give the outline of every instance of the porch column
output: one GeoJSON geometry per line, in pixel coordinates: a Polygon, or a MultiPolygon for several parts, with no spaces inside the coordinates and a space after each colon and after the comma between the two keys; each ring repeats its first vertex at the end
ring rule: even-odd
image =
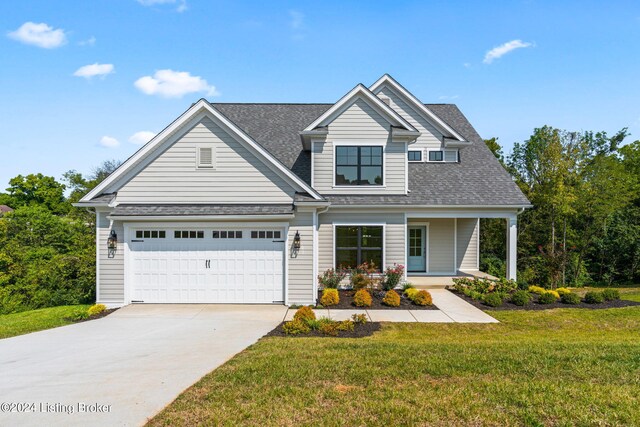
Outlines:
{"type": "Polygon", "coordinates": [[[507,218],[506,241],[506,278],[510,280],[516,280],[517,272],[517,216],[507,218]]]}

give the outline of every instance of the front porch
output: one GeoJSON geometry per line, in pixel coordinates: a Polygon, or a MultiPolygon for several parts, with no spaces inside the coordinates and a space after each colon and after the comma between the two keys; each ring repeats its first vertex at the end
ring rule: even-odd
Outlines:
{"type": "Polygon", "coordinates": [[[456,275],[414,275],[410,272],[407,276],[407,281],[419,289],[438,289],[453,285],[453,279],[465,277],[472,278],[476,277],[496,280],[497,278],[484,272],[477,270],[472,270],[468,271],[458,271],[456,275]]]}

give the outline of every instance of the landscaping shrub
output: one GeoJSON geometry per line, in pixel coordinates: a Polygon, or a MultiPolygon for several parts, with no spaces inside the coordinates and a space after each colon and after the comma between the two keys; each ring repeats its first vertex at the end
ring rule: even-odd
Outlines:
{"type": "Polygon", "coordinates": [[[561,297],[562,295],[571,293],[571,292],[568,288],[560,287],[562,288],[557,288],[556,291],[559,295],[561,297]]]}
{"type": "Polygon", "coordinates": [[[366,314],[353,314],[352,316],[352,320],[354,324],[363,324],[367,323],[368,320],[366,314]]]}
{"type": "Polygon", "coordinates": [[[424,290],[419,290],[415,295],[413,299],[413,302],[417,305],[421,306],[432,305],[432,297],[430,293],[428,291],[424,290]]]}
{"type": "Polygon", "coordinates": [[[493,289],[494,292],[506,293],[510,293],[518,289],[518,285],[516,281],[503,278],[501,278],[493,283],[493,289]]]}
{"type": "Polygon", "coordinates": [[[602,292],[600,292],[590,291],[585,294],[584,299],[585,302],[591,304],[599,304],[604,302],[605,298],[602,292]]]}
{"type": "Polygon", "coordinates": [[[499,293],[498,293],[492,292],[494,293],[489,293],[485,295],[484,294],[483,300],[484,304],[485,304],[492,307],[498,307],[502,305],[503,303],[503,299],[499,293]]]}
{"type": "Polygon", "coordinates": [[[339,285],[346,276],[348,271],[341,269],[329,269],[317,277],[320,285],[325,288],[337,289],[339,285]]]}
{"type": "Polygon", "coordinates": [[[327,306],[337,305],[339,302],[339,294],[337,289],[333,288],[328,288],[323,290],[322,296],[320,300],[321,304],[326,307],[327,306]]]}
{"type": "Polygon", "coordinates": [[[403,292],[404,291],[406,291],[408,289],[415,288],[415,287],[412,283],[408,282],[407,282],[402,285],[403,292]]]}
{"type": "Polygon", "coordinates": [[[363,273],[359,273],[355,272],[351,274],[350,281],[351,287],[355,290],[359,290],[364,289],[370,286],[371,282],[370,278],[363,273]]]}
{"type": "Polygon", "coordinates": [[[353,331],[355,327],[355,325],[353,321],[349,320],[345,320],[343,321],[337,322],[337,329],[340,331],[353,331]]]}
{"type": "Polygon", "coordinates": [[[388,290],[385,295],[382,302],[386,305],[392,307],[397,307],[399,306],[401,301],[399,296],[396,291],[392,290],[388,290]]]}
{"type": "Polygon", "coordinates": [[[530,301],[531,297],[529,292],[525,290],[518,290],[511,295],[511,297],[510,301],[514,304],[518,306],[523,306],[527,305],[530,301]]]}
{"type": "Polygon", "coordinates": [[[560,299],[560,294],[555,290],[546,290],[547,293],[550,293],[557,299],[555,300],[560,299]]]}
{"type": "Polygon", "coordinates": [[[540,295],[547,291],[545,290],[547,289],[537,286],[529,286],[528,291],[540,295]]]}
{"type": "Polygon", "coordinates": [[[294,315],[294,320],[299,320],[303,321],[310,320],[315,320],[316,316],[314,312],[311,307],[307,306],[302,306],[304,307],[299,308],[294,315]]]}
{"type": "Polygon", "coordinates": [[[412,287],[405,290],[404,293],[412,302],[415,296],[419,291],[418,289],[412,287]]]}
{"type": "Polygon", "coordinates": [[[326,317],[323,317],[318,320],[318,331],[326,335],[334,336],[338,336],[338,322],[326,317]]]}
{"type": "Polygon", "coordinates": [[[394,263],[393,267],[389,267],[385,270],[384,275],[382,282],[382,290],[388,291],[395,288],[400,282],[403,276],[404,266],[395,264],[394,263]]]}
{"type": "Polygon", "coordinates": [[[311,329],[310,328],[305,321],[299,319],[295,319],[284,323],[283,328],[284,333],[289,335],[293,335],[304,334],[309,333],[311,329]]]}
{"type": "Polygon", "coordinates": [[[565,304],[576,305],[580,303],[581,299],[579,295],[574,293],[569,292],[571,293],[563,293],[561,296],[561,302],[565,304]]]}
{"type": "Polygon", "coordinates": [[[551,304],[557,301],[558,300],[557,293],[549,291],[546,291],[541,294],[540,294],[538,298],[538,302],[541,304],[551,304]]]}
{"type": "Polygon", "coordinates": [[[103,304],[95,304],[88,308],[87,313],[89,317],[97,315],[101,313],[106,310],[106,306],[103,304]]]}
{"type": "Polygon", "coordinates": [[[367,307],[371,306],[372,300],[372,298],[369,292],[365,289],[359,289],[355,294],[353,299],[354,305],[358,306],[359,307],[367,307]]]}
{"type": "Polygon", "coordinates": [[[620,298],[620,294],[618,290],[616,289],[606,289],[602,291],[602,294],[605,300],[608,301],[619,300],[620,298]]]}

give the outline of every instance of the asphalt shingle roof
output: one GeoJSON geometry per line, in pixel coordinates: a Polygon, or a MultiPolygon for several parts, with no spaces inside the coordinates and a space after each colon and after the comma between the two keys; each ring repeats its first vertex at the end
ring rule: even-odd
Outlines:
{"type": "Polygon", "coordinates": [[[197,216],[220,215],[266,215],[289,214],[293,213],[293,205],[289,204],[259,205],[208,205],[198,204],[194,205],[176,204],[145,205],[127,204],[119,204],[110,215],[117,216],[197,216]]]}
{"type": "MultiPolygon", "coordinates": [[[[424,104],[471,143],[468,147],[460,149],[460,163],[409,163],[409,195],[374,196],[368,195],[355,196],[323,194],[332,204],[354,205],[359,204],[461,205],[529,205],[530,203],[492,153],[466,118],[455,104],[424,104]]],[[[214,106],[301,178],[310,184],[310,153],[303,151],[299,132],[328,109],[333,104],[239,104],[213,103],[214,106]]]]}

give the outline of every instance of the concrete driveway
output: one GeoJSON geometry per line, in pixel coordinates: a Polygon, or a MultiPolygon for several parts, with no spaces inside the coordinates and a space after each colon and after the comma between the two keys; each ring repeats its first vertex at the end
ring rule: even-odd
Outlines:
{"type": "Polygon", "coordinates": [[[74,426],[79,425],[110,426],[134,426],[143,424],[193,383],[256,341],[283,320],[286,310],[285,306],[193,305],[130,305],[104,318],[16,337],[0,340],[0,425],[74,426]],[[32,412],[7,412],[8,409],[32,412]],[[21,406],[8,408],[7,403],[21,406]]]}

